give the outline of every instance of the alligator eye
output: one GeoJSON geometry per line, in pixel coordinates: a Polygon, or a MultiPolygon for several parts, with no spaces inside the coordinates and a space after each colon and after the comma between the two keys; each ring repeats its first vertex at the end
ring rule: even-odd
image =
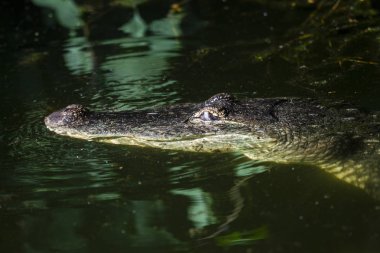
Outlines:
{"type": "Polygon", "coordinates": [[[200,119],[201,119],[205,121],[212,121],[219,120],[219,117],[207,111],[203,111],[205,112],[202,112],[200,116],[199,115],[200,119]]]}

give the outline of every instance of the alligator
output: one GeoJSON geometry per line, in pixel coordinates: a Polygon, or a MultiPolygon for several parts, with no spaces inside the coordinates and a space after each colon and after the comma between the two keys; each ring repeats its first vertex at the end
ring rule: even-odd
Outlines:
{"type": "Polygon", "coordinates": [[[92,111],[81,105],[74,104],[52,113],[44,119],[47,128],[58,134],[82,139],[116,144],[133,145],[165,149],[201,152],[240,152],[253,160],[281,163],[298,163],[315,165],[338,178],[364,190],[376,199],[380,199],[380,128],[379,113],[363,111],[344,101],[321,100],[310,98],[268,98],[238,99],[228,93],[220,93],[201,103],[183,103],[156,108],[133,111],[107,112],[98,112],[92,111]]]}

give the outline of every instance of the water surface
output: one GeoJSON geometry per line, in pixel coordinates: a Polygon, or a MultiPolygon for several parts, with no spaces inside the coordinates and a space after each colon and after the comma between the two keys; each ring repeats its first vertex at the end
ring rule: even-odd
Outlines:
{"type": "MultiPolygon", "coordinates": [[[[73,103],[81,103],[93,109],[114,111],[140,109],[180,102],[199,102],[218,92],[229,92],[241,97],[296,96],[326,97],[349,100],[368,109],[380,109],[378,98],[378,46],[379,30],[375,22],[367,22],[367,28],[355,27],[346,33],[329,35],[333,55],[320,46],[327,42],[313,34],[312,25],[301,28],[314,8],[283,9],[276,5],[251,5],[190,4],[177,13],[169,13],[170,5],[163,1],[160,11],[155,13],[148,2],[137,9],[119,7],[126,18],[114,14],[117,25],[110,17],[89,23],[84,19],[78,23],[66,24],[64,35],[40,35],[38,43],[24,44],[17,49],[8,42],[1,46],[0,79],[2,87],[0,117],[0,251],[5,252],[219,252],[378,252],[380,248],[380,205],[364,193],[329,176],[311,166],[270,164],[251,161],[240,154],[209,154],[168,151],[86,142],[56,135],[45,128],[43,118],[53,111],[73,103]],[[313,42],[294,44],[291,33],[302,28],[303,33],[313,37],[313,42]],[[337,49],[333,45],[341,45],[338,36],[345,36],[346,44],[337,49]]],[[[42,7],[34,6],[34,12],[42,7]]]]}

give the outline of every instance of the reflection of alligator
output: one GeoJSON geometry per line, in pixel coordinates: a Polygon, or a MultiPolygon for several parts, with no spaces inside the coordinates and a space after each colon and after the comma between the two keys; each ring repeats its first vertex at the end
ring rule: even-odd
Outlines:
{"type": "Polygon", "coordinates": [[[125,112],[93,112],[79,105],[71,105],[46,117],[44,122],[48,128],[56,133],[77,138],[119,144],[134,145],[202,152],[225,152],[238,151],[255,160],[288,163],[305,163],[317,165],[341,179],[365,190],[376,198],[380,198],[380,123],[376,119],[376,114],[367,114],[343,102],[323,101],[301,98],[279,98],[251,99],[239,101],[227,94],[217,94],[201,104],[182,104],[148,110],[125,112]]]}

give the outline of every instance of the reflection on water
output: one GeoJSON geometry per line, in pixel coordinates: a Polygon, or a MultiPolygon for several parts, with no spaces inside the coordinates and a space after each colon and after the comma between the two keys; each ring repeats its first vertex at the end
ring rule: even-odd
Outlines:
{"type": "Polygon", "coordinates": [[[131,37],[138,38],[144,37],[147,30],[147,26],[146,22],[142,19],[137,8],[134,8],[133,16],[132,19],[125,24],[121,27],[119,29],[125,33],[129,34],[131,37]]]}
{"type": "Polygon", "coordinates": [[[212,201],[212,197],[207,193],[203,191],[199,188],[192,188],[188,189],[174,189],[171,193],[187,197],[191,202],[191,203],[188,209],[188,213],[187,217],[193,224],[195,228],[203,228],[207,226],[215,223],[216,221],[211,209],[212,201]]]}
{"type": "Polygon", "coordinates": [[[48,16],[53,23],[55,18],[60,25],[73,31],[79,28],[84,24],[81,18],[81,12],[79,8],[76,3],[72,0],[67,0],[63,1],[59,0],[32,0],[33,3],[39,6],[47,8],[54,12],[48,16]],[[53,15],[54,13],[54,20],[53,15]]]}
{"type": "Polygon", "coordinates": [[[135,8],[133,18],[120,29],[127,34],[124,38],[112,39],[91,43],[84,37],[70,37],[66,43],[64,57],[66,65],[73,75],[87,75],[95,72],[102,76],[101,88],[93,93],[90,104],[94,107],[108,107],[117,110],[150,107],[174,102],[178,99],[175,91],[170,88],[176,81],[165,79],[165,72],[170,69],[170,60],[178,55],[182,45],[176,38],[181,30],[179,26],[183,15],[170,15],[162,19],[153,21],[148,27],[141,17],[135,8]]]}
{"type": "Polygon", "coordinates": [[[84,37],[70,37],[67,41],[65,47],[65,52],[63,55],[66,65],[72,74],[76,75],[89,74],[94,70],[95,66],[95,61],[93,53],[91,50],[91,45],[89,41],[84,37]]]}

